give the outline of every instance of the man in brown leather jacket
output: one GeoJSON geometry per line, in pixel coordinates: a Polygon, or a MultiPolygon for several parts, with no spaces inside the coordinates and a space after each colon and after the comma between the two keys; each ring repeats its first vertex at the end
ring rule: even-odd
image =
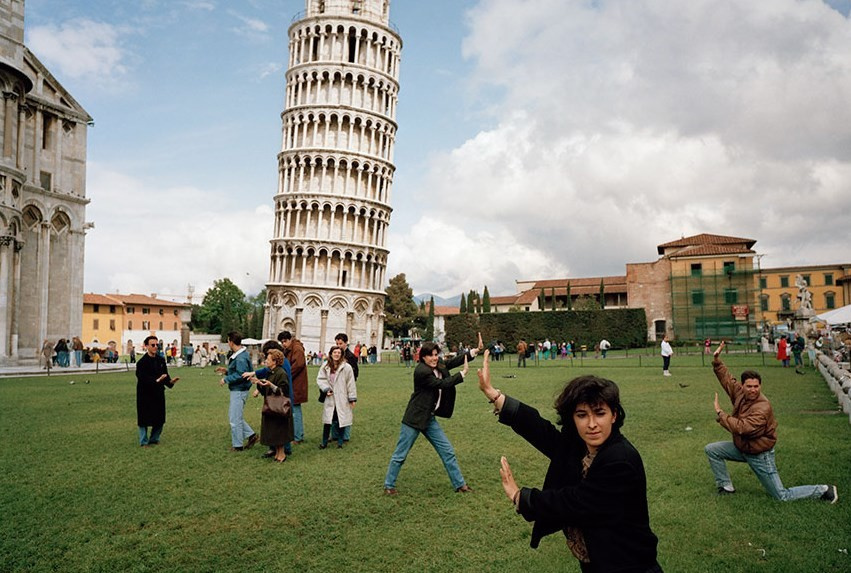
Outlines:
{"type": "Polygon", "coordinates": [[[714,475],[719,495],[735,493],[725,461],[746,462],[769,494],[775,499],[786,501],[808,498],[818,498],[835,504],[838,499],[836,485],[808,485],[785,488],[780,480],[775,463],[774,446],[777,440],[776,433],[777,425],[770,402],[761,392],[761,376],[755,371],[742,372],[740,385],[730,374],[719,355],[724,347],[723,340],[714,353],[713,368],[717,378],[731,400],[733,410],[729,415],[721,408],[717,392],[714,401],[717,422],[732,435],[733,441],[711,443],[705,446],[705,451],[714,475]]]}

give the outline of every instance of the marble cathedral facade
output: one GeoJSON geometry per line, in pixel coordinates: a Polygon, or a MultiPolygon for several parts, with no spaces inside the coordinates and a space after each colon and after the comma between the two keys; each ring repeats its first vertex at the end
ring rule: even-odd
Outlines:
{"type": "Polygon", "coordinates": [[[271,337],[286,329],[303,341],[307,350],[327,351],[338,332],[346,332],[352,345],[358,342],[380,346],[383,339],[387,229],[390,217],[399,69],[402,40],[389,21],[389,0],[306,0],[306,8],[289,28],[289,53],[284,110],[282,114],[282,149],[278,156],[278,182],[263,335],[271,337]]]}
{"type": "Polygon", "coordinates": [[[84,241],[86,228],[85,211],[88,200],[85,195],[87,128],[92,119],[30,51],[24,45],[24,0],[0,0],[0,82],[3,98],[0,108],[0,247],[0,366],[35,360],[45,338],[55,343],[58,338],[80,335],[82,326],[84,241]]]}

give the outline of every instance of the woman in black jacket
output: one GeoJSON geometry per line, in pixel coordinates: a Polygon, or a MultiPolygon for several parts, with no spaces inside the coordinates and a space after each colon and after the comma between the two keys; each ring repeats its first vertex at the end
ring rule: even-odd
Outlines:
{"type": "Polygon", "coordinates": [[[551,460],[542,489],[518,487],[506,458],[502,456],[500,473],[504,490],[518,512],[528,521],[534,522],[530,546],[536,549],[542,537],[561,530],[573,555],[579,560],[582,572],[608,573],[613,572],[661,573],[656,558],[657,538],[650,529],[647,505],[645,472],[639,453],[619,431],[625,419],[617,385],[612,381],[588,375],[575,378],[567,384],[555,402],[560,428],[540,416],[537,410],[501,393],[491,385],[487,351],[483,368],[478,372],[480,389],[493,405],[500,422],[507,425],[551,460]]]}

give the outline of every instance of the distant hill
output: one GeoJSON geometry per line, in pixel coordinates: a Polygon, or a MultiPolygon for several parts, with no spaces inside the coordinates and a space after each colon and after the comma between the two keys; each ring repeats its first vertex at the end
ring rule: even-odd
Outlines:
{"type": "Polygon", "coordinates": [[[428,293],[413,296],[413,298],[419,307],[420,301],[428,303],[433,295],[436,306],[450,306],[459,307],[460,303],[460,294],[452,298],[447,299],[428,293]]]}

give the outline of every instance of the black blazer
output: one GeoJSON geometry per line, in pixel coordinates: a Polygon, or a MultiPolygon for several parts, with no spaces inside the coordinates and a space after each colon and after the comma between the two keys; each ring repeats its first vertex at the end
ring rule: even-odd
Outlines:
{"type": "Polygon", "coordinates": [[[536,549],[541,538],[569,526],[579,527],[583,532],[593,572],[645,572],[656,564],[657,538],[650,529],[646,492],[646,478],[640,454],[616,428],[599,449],[586,477],[582,479],[582,458],[588,453],[584,442],[573,432],[556,426],[540,416],[537,410],[507,396],[499,419],[551,460],[542,489],[521,488],[519,511],[527,521],[535,521],[530,545],[536,549]]]}
{"type": "Polygon", "coordinates": [[[470,363],[474,358],[468,354],[459,354],[448,362],[440,360],[436,366],[442,377],[438,378],[431,369],[424,362],[419,362],[415,368],[413,377],[414,389],[401,422],[423,432],[427,427],[432,415],[450,418],[454,410],[455,396],[455,386],[463,382],[463,378],[460,373],[450,374],[448,370],[463,365],[465,355],[470,363]],[[437,411],[434,410],[440,395],[440,403],[437,411]]]}

